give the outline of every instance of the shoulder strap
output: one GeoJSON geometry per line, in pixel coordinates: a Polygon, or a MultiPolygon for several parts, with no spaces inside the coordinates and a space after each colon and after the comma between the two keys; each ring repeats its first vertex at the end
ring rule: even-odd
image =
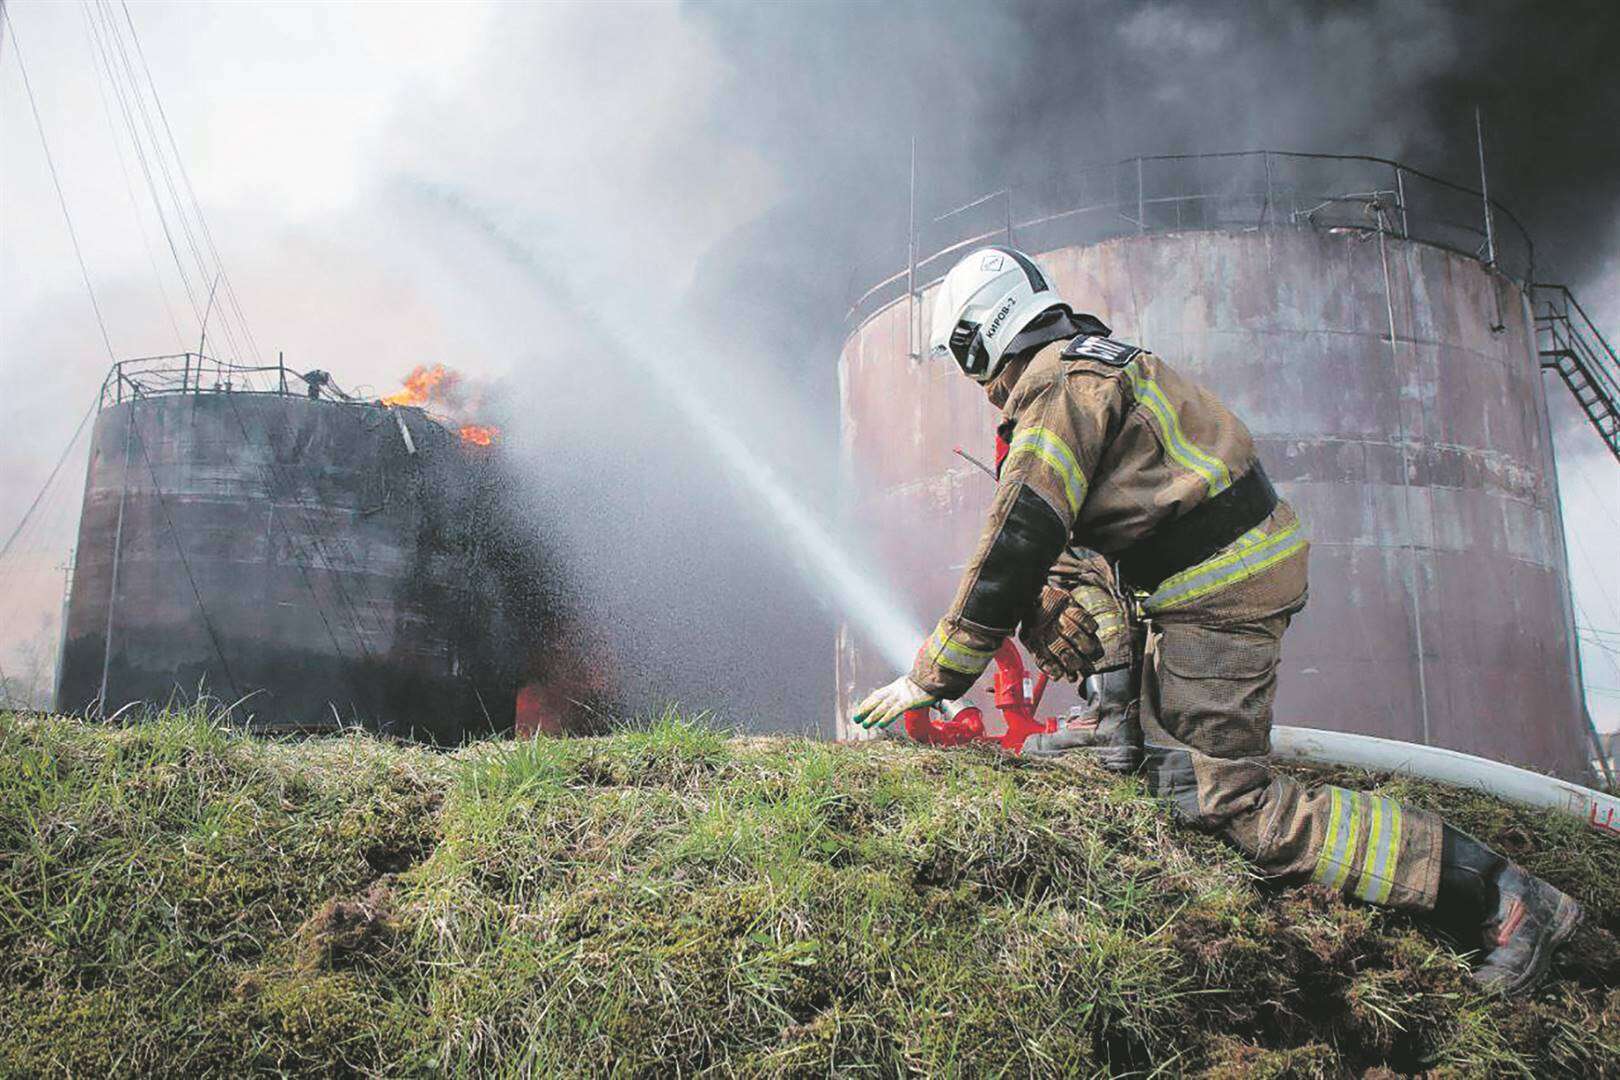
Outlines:
{"type": "Polygon", "coordinates": [[[1076,358],[1097,361],[1116,367],[1123,367],[1144,350],[1138,347],[1100,335],[1089,334],[1074,338],[1063,351],[1063,358],[1076,358]]]}

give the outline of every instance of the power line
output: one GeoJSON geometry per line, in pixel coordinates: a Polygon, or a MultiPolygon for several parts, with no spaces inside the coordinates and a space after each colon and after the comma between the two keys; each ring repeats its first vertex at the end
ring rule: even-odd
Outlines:
{"type": "MultiPolygon", "coordinates": [[[[157,184],[146,161],[149,154],[156,158],[157,170],[177,220],[182,240],[203,282],[222,277],[225,303],[220,326],[229,357],[239,360],[244,351],[242,340],[262,362],[262,355],[251,332],[191,181],[128,9],[123,9],[128,41],[109,0],[97,0],[94,9],[102,25],[100,31],[114,85],[126,110],[126,121],[159,212],[167,225],[157,184]],[[128,98],[134,97],[134,108],[130,110],[128,98]],[[140,116],[140,125],[135,125],[135,114],[140,116]]],[[[172,253],[185,281],[195,315],[202,320],[199,304],[201,286],[192,287],[172,231],[166,229],[172,253]]]]}
{"type": "Polygon", "coordinates": [[[212,233],[190,180],[184,159],[180,153],[137,32],[126,0],[120,0],[127,25],[166,135],[183,183],[194,208],[196,216],[220,277],[224,280],[227,299],[234,312],[255,359],[262,364],[263,357],[237,299],[235,290],[213,238],[212,233]]]}
{"type": "Polygon", "coordinates": [[[9,29],[13,49],[41,144],[81,273],[110,361],[116,362],[116,356],[91,280],[45,133],[42,121],[27,72],[14,24],[8,10],[0,5],[0,15],[9,29]]]}
{"type": "Polygon", "coordinates": [[[1578,639],[1587,643],[1604,652],[1616,657],[1620,657],[1620,649],[1613,645],[1607,644],[1600,640],[1588,637],[1578,639]]]}
{"type": "MultiPolygon", "coordinates": [[[[132,141],[144,165],[147,159],[147,142],[178,221],[181,236],[204,282],[215,275],[202,251],[192,224],[192,214],[180,193],[174,174],[184,168],[177,156],[171,165],[170,156],[166,153],[134,63],[110,6],[103,0],[95,9],[100,17],[114,81],[127,108],[128,97],[134,97],[134,110],[129,113],[132,141]],[[139,128],[133,122],[137,112],[142,122],[139,128]],[[122,95],[121,86],[128,85],[128,96],[122,95]],[[146,143],[141,139],[141,127],[146,131],[146,143]]],[[[194,290],[170,231],[171,252],[186,282],[194,313],[200,324],[204,317],[199,304],[200,283],[194,290]]],[[[225,343],[232,358],[239,359],[242,352],[229,319],[222,324],[225,343]]],[[[145,172],[160,214],[163,201],[149,168],[145,172]]],[[[193,201],[194,212],[201,221],[201,207],[193,201]]],[[[156,100],[153,86],[154,104],[161,109],[161,102],[156,100]]]]}
{"type": "MultiPolygon", "coordinates": [[[[98,9],[103,22],[109,56],[114,57],[115,80],[120,67],[145,131],[162,180],[177,217],[182,238],[205,282],[210,278],[206,262],[201,255],[190,220],[178,191],[168,157],[162,150],[162,143],[122,36],[108,9],[102,4],[98,9]]],[[[199,300],[201,286],[194,290],[187,288],[200,325],[203,316],[199,300]]],[[[134,130],[133,141],[139,155],[145,160],[147,152],[138,130],[134,130]]],[[[235,342],[227,326],[226,339],[235,355],[235,342]]],[[[160,206],[162,201],[154,190],[154,202],[160,206]]],[[[174,251],[177,264],[183,266],[178,252],[174,251]]]]}
{"type": "Polygon", "coordinates": [[[93,402],[80,421],[67,445],[59,456],[41,488],[0,550],[0,561],[6,556],[52,485],[61,469],[83,432],[86,424],[94,413],[99,402],[99,397],[97,402],[93,402]]]}
{"type": "Polygon", "coordinates": [[[139,203],[127,165],[107,92],[107,80],[97,54],[97,41],[94,35],[95,30],[89,7],[81,5],[92,66],[95,70],[97,91],[126,190],[149,266],[152,271],[166,315],[175,334],[177,343],[184,352],[185,339],[180,329],[143,221],[139,203]]]}
{"type": "Polygon", "coordinates": [[[1605,503],[1601,495],[1584,471],[1577,469],[1574,473],[1592,495],[1594,502],[1610,521],[1618,532],[1620,532],[1620,521],[1605,503]]]}
{"type": "Polygon", "coordinates": [[[96,22],[93,9],[86,0],[86,10],[101,64],[117,100],[160,225],[178,272],[195,321],[201,322],[201,313],[191,279],[181,256],[152,171],[151,164],[140,139],[139,131],[123,84],[117,76],[111,49],[96,22]]]}

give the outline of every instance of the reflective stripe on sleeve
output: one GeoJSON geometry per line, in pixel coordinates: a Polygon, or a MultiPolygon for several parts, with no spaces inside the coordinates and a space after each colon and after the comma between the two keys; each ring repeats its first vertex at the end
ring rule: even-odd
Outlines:
{"type": "Polygon", "coordinates": [[[1304,549],[1307,541],[1297,520],[1268,535],[1258,527],[1247,532],[1224,551],[1165,580],[1144,603],[1146,610],[1156,613],[1175,608],[1207,594],[1251,577],[1304,549]]]}
{"type": "Polygon", "coordinates": [[[1142,371],[1138,362],[1132,361],[1125,369],[1137,401],[1146,407],[1158,422],[1165,450],[1175,462],[1203,479],[1211,497],[1232,484],[1232,477],[1225,463],[1204,451],[1188,439],[1181,426],[1178,412],[1155,381],[1142,371]]]}
{"type": "Polygon", "coordinates": [[[1036,426],[1023,429],[1015,434],[1003,466],[1003,472],[1020,455],[1032,456],[1049,466],[1062,479],[1065,496],[1071,516],[1077,516],[1087,491],[1087,484],[1083,473],[1070,447],[1050,429],[1036,426]]]}
{"type": "Polygon", "coordinates": [[[965,675],[978,676],[984,671],[993,657],[995,650],[979,650],[952,641],[950,633],[942,622],[937,626],[927,642],[925,656],[928,662],[936,664],[940,667],[965,675]]]}
{"type": "Polygon", "coordinates": [[[1097,625],[1097,636],[1100,641],[1107,641],[1119,636],[1125,629],[1125,622],[1122,616],[1117,612],[1109,612],[1093,616],[1097,625]]]}
{"type": "Polygon", "coordinates": [[[1074,591],[1074,598],[1096,623],[1096,633],[1099,640],[1108,640],[1118,636],[1126,629],[1125,615],[1120,604],[1113,595],[1101,587],[1083,584],[1074,591]]]}
{"type": "Polygon", "coordinates": [[[1399,849],[1402,826],[1402,809],[1396,801],[1371,795],[1370,800],[1372,813],[1371,828],[1357,886],[1353,894],[1363,900],[1379,904],[1387,903],[1394,884],[1394,875],[1399,857],[1399,849]]]}

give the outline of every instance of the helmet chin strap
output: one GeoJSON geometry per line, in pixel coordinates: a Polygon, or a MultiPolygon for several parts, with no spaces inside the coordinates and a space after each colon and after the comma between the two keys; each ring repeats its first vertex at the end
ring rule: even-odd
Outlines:
{"type": "Polygon", "coordinates": [[[996,367],[985,385],[993,382],[1015,362],[1054,341],[1070,339],[1087,330],[1071,313],[1066,304],[1058,303],[1040,313],[1008,342],[996,367]]]}

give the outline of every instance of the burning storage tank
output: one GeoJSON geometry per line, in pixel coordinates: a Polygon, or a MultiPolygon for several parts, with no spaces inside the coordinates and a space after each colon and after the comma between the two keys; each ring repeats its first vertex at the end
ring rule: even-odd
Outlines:
{"type": "MultiPolygon", "coordinates": [[[[1236,153],[1208,158],[1145,159],[1080,171],[1063,190],[1015,217],[1012,201],[1030,193],[1008,191],[937,223],[944,235],[914,240],[914,249],[933,253],[858,300],[840,362],[843,453],[853,520],[907,522],[882,538],[878,558],[922,619],[945,609],[993,492],[985,475],[952,452],[958,445],[988,461],[996,416],[981,391],[949,363],[927,358],[925,339],[936,282],[960,255],[981,244],[1010,242],[1035,255],[1062,296],[1111,325],[1116,338],[1151,349],[1212,388],[1250,425],[1267,472],[1299,512],[1312,538],[1310,603],[1286,638],[1276,710],[1278,722],[1376,735],[1447,747],[1574,777],[1586,776],[1587,740],[1546,402],[1530,300],[1531,248],[1506,212],[1473,193],[1383,160],[1236,153]],[[995,215],[975,229],[972,214],[995,215]]],[[[874,648],[845,627],[837,650],[840,729],[856,694],[893,676],[874,648]]]]}
{"type": "Polygon", "coordinates": [[[316,730],[354,723],[439,742],[458,742],[467,732],[510,727],[523,658],[544,621],[543,604],[515,602],[503,585],[502,566],[522,564],[520,576],[544,577],[543,557],[511,546],[511,530],[497,528],[492,466],[486,431],[464,440],[418,409],[347,399],[324,373],[235,368],[193,355],[121,363],[108,376],[93,434],[58,686],[58,707],[74,711],[189,700],[203,690],[261,730],[316,730]],[[504,534],[505,549],[489,552],[486,538],[504,534]],[[271,382],[268,390],[252,390],[252,378],[271,382]]]}

